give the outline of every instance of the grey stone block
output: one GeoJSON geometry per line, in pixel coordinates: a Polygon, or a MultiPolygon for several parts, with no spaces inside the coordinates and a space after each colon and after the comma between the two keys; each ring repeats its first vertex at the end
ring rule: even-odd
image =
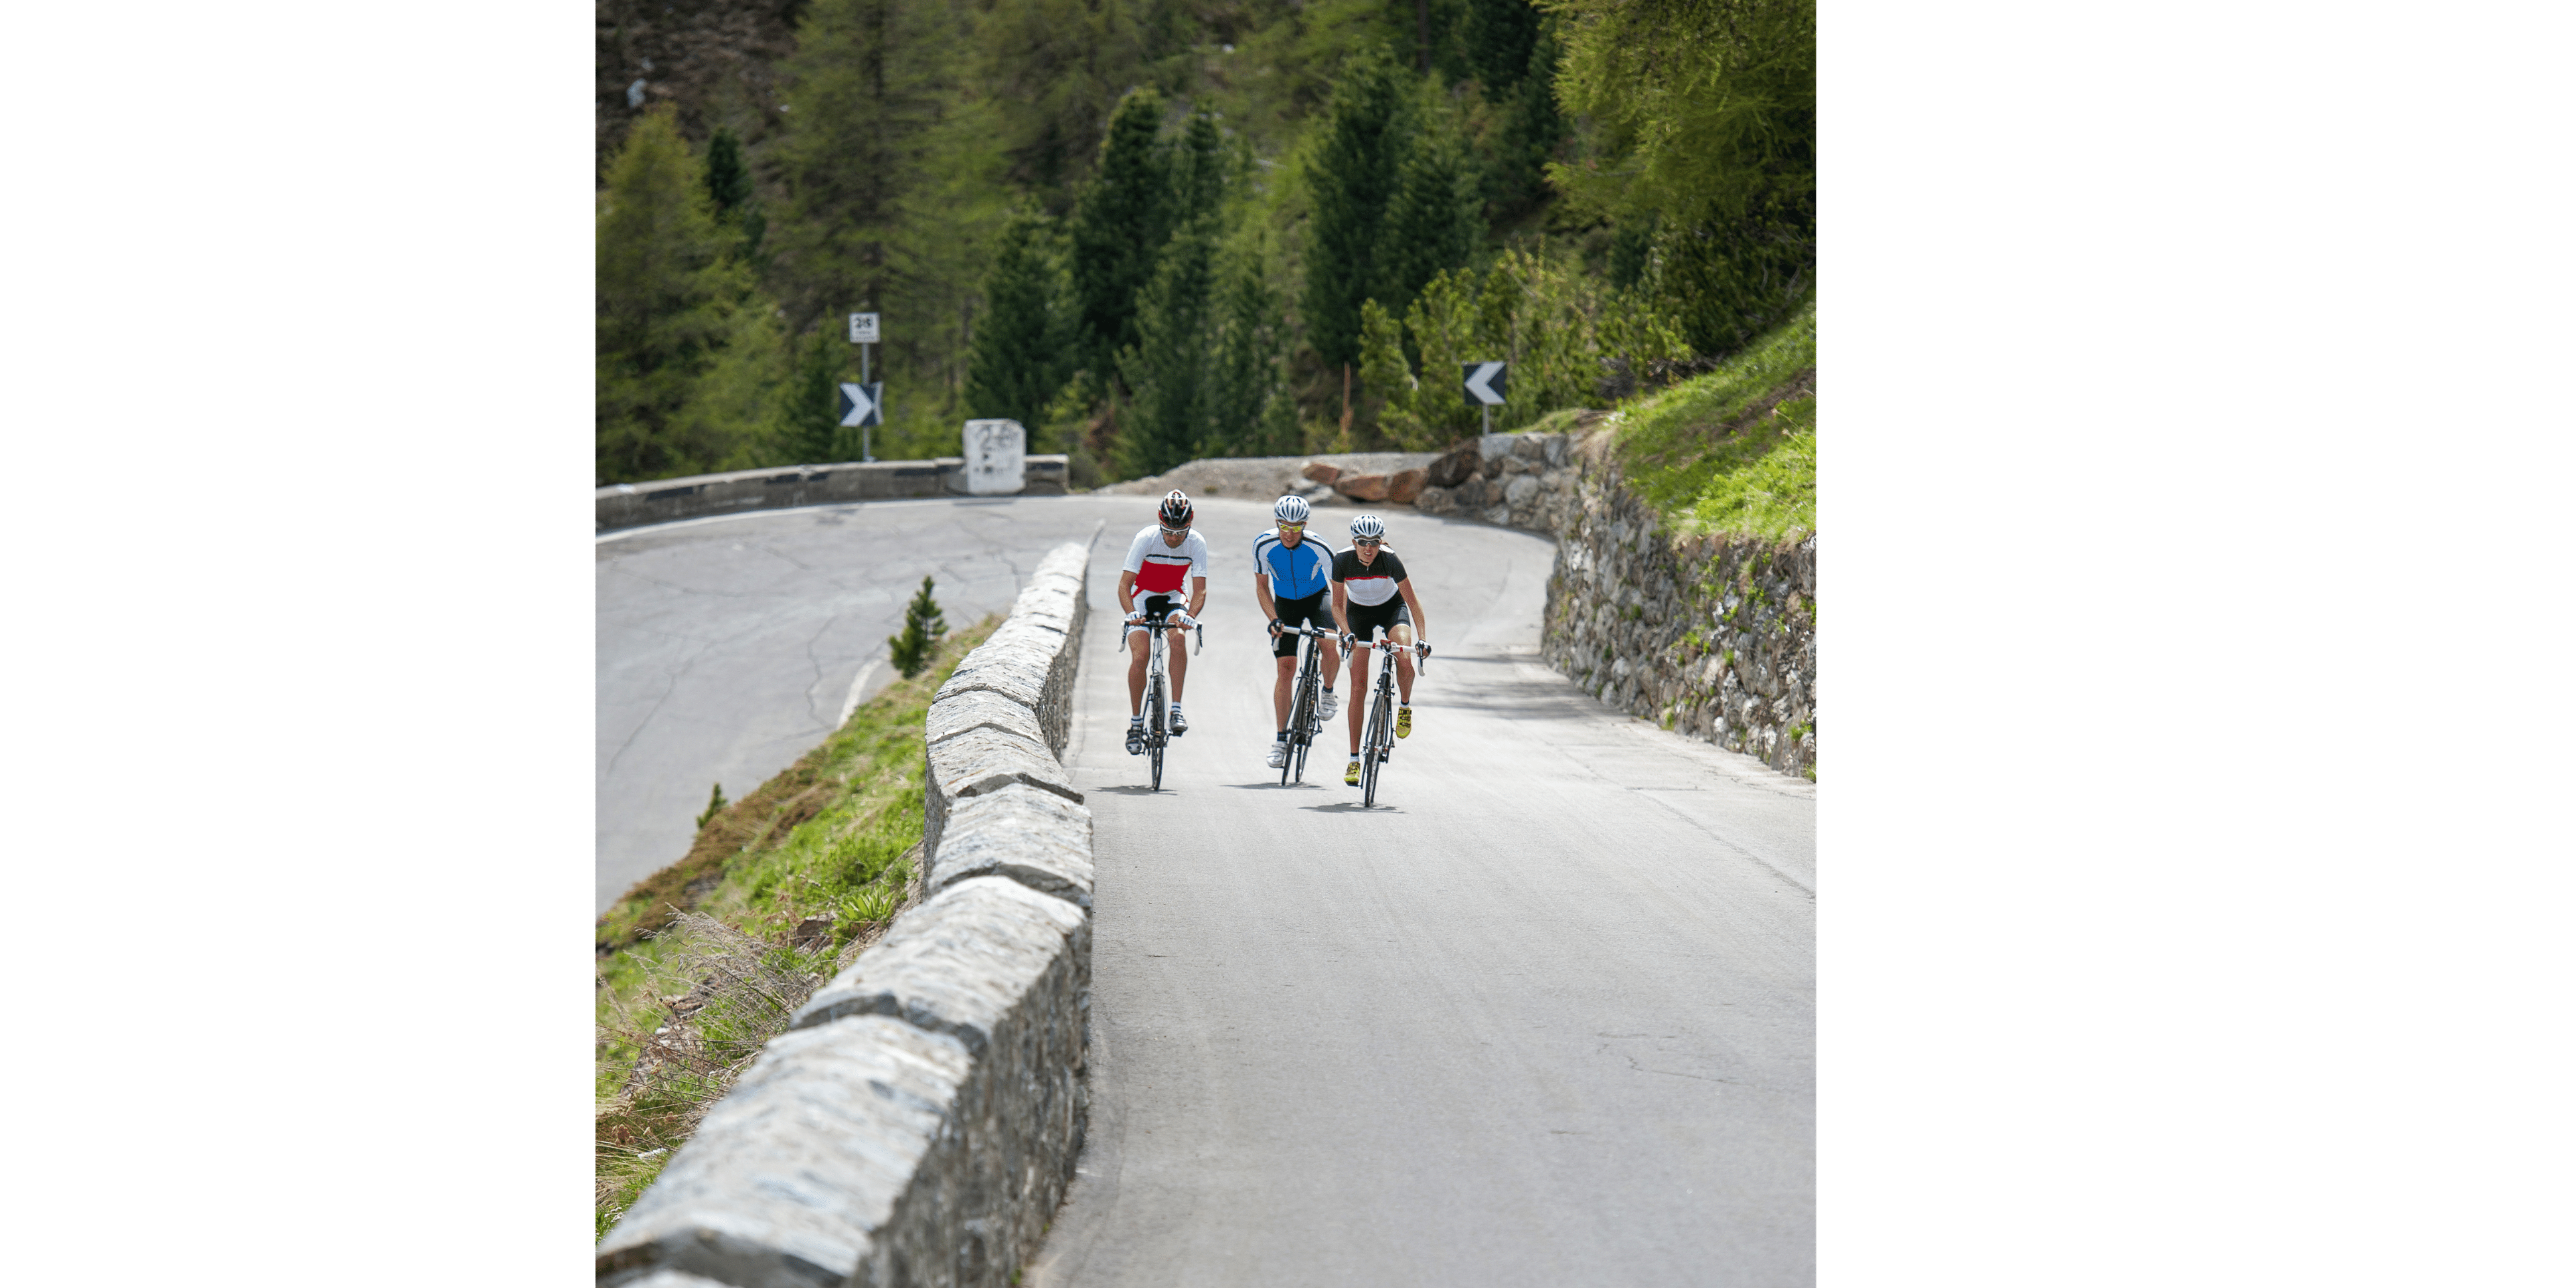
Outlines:
{"type": "Polygon", "coordinates": [[[893,1019],[875,1019],[784,1034],[773,1040],[598,1249],[595,1265],[601,1287],[637,1283],[656,1271],[686,1272],[742,1288],[830,1288],[856,1273],[926,1159],[949,1130],[959,1092],[974,1070],[964,1043],[893,1019]]]}
{"type": "MultiPolygon", "coordinates": [[[[961,881],[935,894],[890,927],[884,938],[815,994],[791,1019],[791,1029],[801,1030],[864,1014],[895,1016],[923,1030],[956,1038],[978,1059],[985,1057],[1035,991],[1059,990],[1072,1008],[1088,986],[1089,920],[1079,908],[1006,879],[988,877],[961,881]]],[[[1071,1041],[1061,1052],[1073,1068],[1080,1066],[1078,1017],[1074,1031],[1049,1037],[1071,1041]]]]}
{"type": "Polygon", "coordinates": [[[1043,700],[1053,653],[1039,649],[1025,640],[990,639],[969,654],[934,696],[934,701],[959,693],[982,690],[999,693],[1035,711],[1043,700]]]}
{"type": "Polygon", "coordinates": [[[947,815],[959,800],[1019,782],[1047,790],[1080,804],[1084,796],[1070,784],[1069,776],[1043,741],[989,727],[965,731],[926,748],[924,844],[931,863],[930,874],[936,875],[938,852],[947,815]]]}
{"type": "Polygon", "coordinates": [[[1062,898],[1087,911],[1091,906],[1094,880],[1092,816],[1086,806],[1026,785],[1013,785],[957,802],[943,828],[930,885],[934,891],[977,877],[1002,876],[1040,892],[1062,898]]]}
{"type": "Polygon", "coordinates": [[[934,701],[930,707],[925,722],[926,742],[935,744],[973,729],[988,727],[1023,736],[1033,742],[1043,741],[1044,734],[1036,712],[1029,707],[1000,694],[983,690],[972,690],[934,701]]]}

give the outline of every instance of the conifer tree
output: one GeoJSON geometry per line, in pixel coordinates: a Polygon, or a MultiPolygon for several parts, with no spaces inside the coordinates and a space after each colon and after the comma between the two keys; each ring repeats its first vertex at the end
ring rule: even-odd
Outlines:
{"type": "Polygon", "coordinates": [[[925,576],[918,593],[908,602],[901,632],[888,638],[890,660],[906,678],[918,676],[927,665],[934,647],[946,630],[944,617],[933,596],[934,578],[925,576]]]}
{"type": "Polygon", "coordinates": [[[970,417],[1015,419],[1035,433],[1051,400],[1064,382],[1062,291],[1051,222],[1041,215],[1025,212],[1006,229],[984,283],[984,315],[973,335],[966,375],[966,405],[970,417]]]}
{"type": "Polygon", "coordinates": [[[1120,352],[1120,371],[1134,397],[1122,420],[1116,444],[1117,462],[1128,478],[1156,474],[1189,460],[1208,431],[1207,351],[1216,246],[1213,218],[1195,221],[1172,237],[1146,290],[1139,295],[1135,320],[1138,342],[1120,352]]]}
{"type": "Polygon", "coordinates": [[[840,426],[839,383],[854,376],[846,370],[849,346],[830,329],[819,329],[797,344],[794,372],[783,391],[776,458],[771,464],[823,464],[854,458],[848,443],[849,431],[840,426]]]}
{"type": "Polygon", "coordinates": [[[696,413],[701,382],[763,305],[749,305],[750,281],[729,258],[694,156],[681,136],[672,110],[665,106],[640,116],[611,162],[597,217],[595,434],[598,477],[602,483],[657,478],[713,467],[730,449],[725,426],[696,413]]]}
{"type": "Polygon", "coordinates": [[[1371,47],[1347,64],[1326,106],[1321,141],[1310,170],[1312,208],[1300,308],[1310,342],[1329,368],[1355,363],[1359,357],[1360,307],[1378,285],[1379,269],[1375,262],[1387,200],[1396,189],[1412,122],[1406,73],[1397,68],[1383,47],[1371,47]]]}
{"type": "Polygon", "coordinates": [[[1071,277],[1081,330],[1081,346],[1086,367],[1103,378],[1110,373],[1120,352],[1138,342],[1135,313],[1138,291],[1153,279],[1157,259],[1172,225],[1168,156],[1159,136],[1163,105],[1159,94],[1147,86],[1130,92],[1121,102],[1103,142],[1098,169],[1076,204],[1071,231],[1071,277]]]}
{"type": "Polygon", "coordinates": [[[744,161],[739,141],[728,127],[718,126],[711,137],[707,149],[705,172],[706,187],[719,217],[733,217],[752,195],[751,177],[744,161]]]}
{"type": "Polygon", "coordinates": [[[1420,104],[1413,116],[1420,124],[1409,140],[1371,259],[1378,273],[1372,295],[1392,316],[1402,317],[1424,285],[1440,272],[1465,266],[1486,233],[1476,169],[1455,122],[1435,103],[1420,104]]]}

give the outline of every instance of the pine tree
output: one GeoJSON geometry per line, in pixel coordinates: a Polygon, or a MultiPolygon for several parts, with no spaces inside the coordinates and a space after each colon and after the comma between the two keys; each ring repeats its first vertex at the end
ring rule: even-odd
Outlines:
{"type": "Polygon", "coordinates": [[[1078,200],[1071,225],[1072,258],[1070,268],[1081,333],[1079,344],[1086,369],[1105,377],[1117,364],[1117,354],[1138,342],[1136,315],[1138,293],[1154,276],[1157,259],[1172,226],[1168,157],[1159,135],[1163,106],[1160,96],[1150,86],[1132,91],[1122,100],[1104,139],[1098,170],[1078,200]]]}
{"type": "Polygon", "coordinates": [[[1118,464],[1127,478],[1155,474],[1190,460],[1208,431],[1208,338],[1217,236],[1212,218],[1195,221],[1171,239],[1147,288],[1139,296],[1135,321],[1138,342],[1120,352],[1120,371],[1134,397],[1120,425],[1116,446],[1118,464]]]}
{"type": "Polygon", "coordinates": [[[1015,419],[1034,433],[1042,423],[1044,411],[1068,373],[1063,370],[1060,271],[1054,252],[1052,222],[1031,212],[1016,219],[1004,233],[984,285],[984,317],[974,332],[966,375],[966,406],[970,417],[1015,419]]]}
{"type": "Polygon", "coordinates": [[[1378,284],[1377,252],[1386,205],[1397,186],[1412,123],[1408,80],[1382,47],[1371,47],[1350,61],[1334,89],[1321,124],[1322,140],[1310,169],[1312,212],[1300,304],[1309,340],[1327,367],[1340,367],[1358,360],[1361,306],[1378,284]]]}
{"type": "Polygon", "coordinates": [[[1372,295],[1393,316],[1402,317],[1424,285],[1440,272],[1465,266],[1486,233],[1475,167],[1454,121],[1434,103],[1425,103],[1412,115],[1420,124],[1409,139],[1393,193],[1388,201],[1372,260],[1378,273],[1372,295]]]}
{"type": "Polygon", "coordinates": [[[727,426],[697,412],[702,381],[763,306],[752,302],[749,277],[724,254],[724,239],[703,186],[700,168],[681,136],[673,112],[665,106],[639,117],[611,163],[596,223],[596,470],[602,483],[657,478],[711,468],[732,449],[727,426]]]}
{"type": "Polygon", "coordinates": [[[946,631],[943,615],[933,596],[933,577],[925,576],[919,591],[907,604],[902,632],[888,638],[889,656],[900,672],[908,678],[919,675],[929,662],[934,646],[946,631]]]}
{"type": "Polygon", "coordinates": [[[839,384],[855,375],[847,371],[849,345],[831,329],[819,329],[797,345],[794,373],[783,389],[779,415],[777,464],[821,464],[853,459],[857,453],[850,450],[849,431],[840,425],[839,384]]]}
{"type": "Polygon", "coordinates": [[[1217,306],[1217,333],[1207,383],[1206,421],[1198,451],[1201,456],[1281,454],[1295,451],[1293,406],[1288,408],[1287,432],[1283,433],[1273,407],[1289,403],[1280,387],[1279,358],[1285,346],[1280,303],[1263,278],[1260,254],[1240,254],[1222,271],[1217,306]]]}
{"type": "Polygon", "coordinates": [[[752,195],[751,177],[745,165],[739,141],[728,127],[718,126],[709,140],[705,168],[705,184],[718,216],[722,218],[732,218],[752,195]]]}

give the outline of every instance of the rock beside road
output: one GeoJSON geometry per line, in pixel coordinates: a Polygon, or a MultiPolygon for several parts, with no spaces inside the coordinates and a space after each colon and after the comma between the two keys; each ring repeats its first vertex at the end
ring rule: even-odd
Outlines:
{"type": "Polygon", "coordinates": [[[1160,475],[1100,487],[1095,494],[1157,496],[1176,488],[1194,496],[1268,500],[1291,494],[1302,496],[1315,505],[1410,504],[1422,485],[1420,479],[1436,453],[1379,452],[1249,458],[1222,458],[1191,461],[1160,475]],[[1350,491],[1351,484],[1373,479],[1372,496],[1350,491]],[[1398,481],[1404,475],[1416,476],[1409,489],[1398,481]]]}

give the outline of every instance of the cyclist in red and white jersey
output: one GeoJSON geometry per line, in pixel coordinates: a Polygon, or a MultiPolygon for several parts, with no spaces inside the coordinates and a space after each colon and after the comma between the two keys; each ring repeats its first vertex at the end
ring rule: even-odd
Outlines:
{"type": "Polygon", "coordinates": [[[1187,732],[1181,702],[1188,661],[1184,632],[1205,604],[1209,555],[1207,544],[1192,528],[1193,508],[1186,494],[1176,489],[1165,496],[1158,510],[1158,523],[1139,530],[1124,561],[1117,592],[1128,630],[1131,723],[1125,743],[1129,754],[1142,754],[1144,729],[1143,701],[1148,663],[1144,622],[1149,615],[1164,614],[1168,625],[1168,666],[1171,680],[1170,733],[1176,737],[1187,732]],[[1179,606],[1186,583],[1187,608],[1179,606]],[[1135,600],[1140,593],[1145,597],[1141,607],[1135,600]]]}

